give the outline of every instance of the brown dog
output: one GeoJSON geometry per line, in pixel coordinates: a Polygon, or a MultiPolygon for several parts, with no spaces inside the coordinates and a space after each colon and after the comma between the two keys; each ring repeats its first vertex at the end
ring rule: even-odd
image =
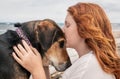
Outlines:
{"type": "Polygon", "coordinates": [[[1,35],[0,36],[0,79],[29,79],[30,73],[22,67],[15,61],[11,55],[11,54],[13,51],[12,47],[15,45],[18,45],[16,44],[21,43],[21,39],[27,40],[25,41],[29,44],[30,44],[38,50],[42,56],[43,60],[43,62],[44,66],[48,66],[50,64],[54,66],[58,71],[63,71],[71,65],[71,64],[70,60],[66,51],[65,44],[65,39],[64,35],[62,31],[55,22],[49,19],[44,19],[46,20],[40,20],[27,22],[20,24],[15,24],[15,27],[18,27],[17,31],[8,30],[7,32],[1,35]]]}

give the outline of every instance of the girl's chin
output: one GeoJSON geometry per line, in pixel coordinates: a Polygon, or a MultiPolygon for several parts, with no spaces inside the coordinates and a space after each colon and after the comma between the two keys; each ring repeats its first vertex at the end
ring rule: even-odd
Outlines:
{"type": "Polygon", "coordinates": [[[66,48],[70,48],[69,44],[66,44],[66,48]]]}

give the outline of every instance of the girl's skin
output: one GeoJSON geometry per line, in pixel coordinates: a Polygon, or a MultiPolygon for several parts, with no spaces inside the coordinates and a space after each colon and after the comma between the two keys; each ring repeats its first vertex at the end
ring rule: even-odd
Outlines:
{"type": "MultiPolygon", "coordinates": [[[[13,48],[15,51],[13,54],[14,59],[21,65],[26,69],[32,74],[33,79],[46,79],[45,72],[43,68],[42,63],[41,57],[39,53],[36,49],[31,46],[28,46],[26,42],[23,39],[22,42],[24,47],[21,46],[23,45],[18,44],[18,45],[13,47],[13,48]]],[[[91,51],[90,49],[85,42],[85,39],[80,37],[77,30],[77,26],[71,15],[68,13],[65,20],[65,26],[63,27],[63,31],[65,34],[65,35],[67,42],[66,46],[70,48],[74,48],[78,53],[79,57],[84,56],[82,55],[89,53],[87,52],[91,51]]]]}

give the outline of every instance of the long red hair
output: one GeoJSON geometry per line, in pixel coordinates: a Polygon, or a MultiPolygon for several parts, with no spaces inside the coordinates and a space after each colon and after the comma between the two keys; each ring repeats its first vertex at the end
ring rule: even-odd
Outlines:
{"type": "Polygon", "coordinates": [[[85,40],[87,44],[94,52],[96,56],[98,61],[102,68],[105,72],[110,73],[115,75],[116,79],[120,79],[120,57],[119,57],[117,52],[116,51],[116,47],[115,40],[113,36],[112,31],[111,24],[102,8],[96,4],[90,3],[79,3],[75,5],[68,8],[68,11],[72,16],[76,23],[78,27],[78,32],[81,37],[87,39],[85,40]]]}

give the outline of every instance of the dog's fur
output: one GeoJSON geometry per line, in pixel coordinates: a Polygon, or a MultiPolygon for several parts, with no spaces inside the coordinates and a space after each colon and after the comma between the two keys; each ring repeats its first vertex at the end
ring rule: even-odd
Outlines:
{"type": "MultiPolygon", "coordinates": [[[[62,71],[64,70],[71,65],[70,60],[66,52],[65,47],[64,45],[65,41],[64,35],[62,31],[55,22],[49,19],[44,19],[46,20],[40,20],[27,22],[20,24],[15,24],[15,27],[21,27],[24,33],[31,43],[33,47],[34,47],[39,51],[42,56],[43,60],[43,64],[46,66],[49,66],[47,65],[52,64],[57,70],[62,71]]],[[[7,32],[1,35],[0,36],[0,79],[29,79],[30,73],[22,67],[13,59],[12,54],[13,50],[13,46],[19,44],[17,43],[21,43],[22,38],[18,36],[19,35],[15,32],[17,31],[9,30],[7,32]]]]}

